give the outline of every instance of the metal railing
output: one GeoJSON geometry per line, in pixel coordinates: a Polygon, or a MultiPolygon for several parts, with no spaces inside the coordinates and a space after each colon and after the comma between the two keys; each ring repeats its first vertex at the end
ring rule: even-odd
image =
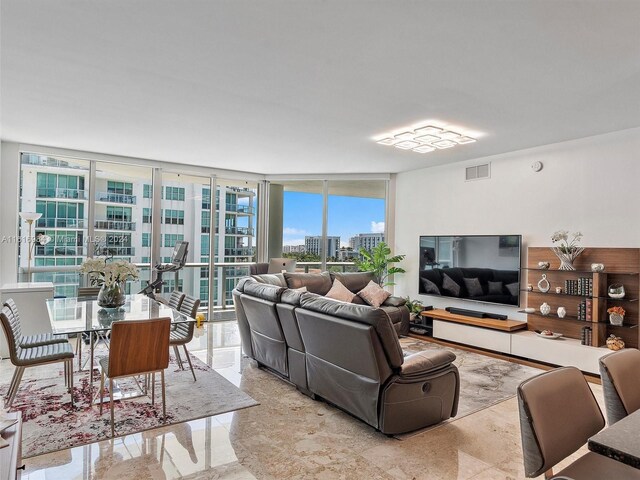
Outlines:
{"type": "Polygon", "coordinates": [[[131,205],[136,204],[136,196],[128,194],[115,193],[111,192],[97,192],[95,197],[96,201],[106,202],[113,203],[118,203],[131,205]]]}
{"type": "Polygon", "coordinates": [[[105,220],[95,220],[94,225],[96,229],[103,230],[115,230],[134,231],[136,227],[136,222],[125,221],[105,220]]]}
{"type": "Polygon", "coordinates": [[[84,228],[85,224],[84,219],[70,218],[41,218],[36,221],[36,226],[40,228],[84,228]]]}
{"type": "MultiPolygon", "coordinates": [[[[250,227],[225,227],[225,234],[237,235],[248,236],[253,236],[254,234],[254,229],[250,227]]],[[[218,233],[217,230],[218,230],[216,227],[216,233],[218,233]]]]}
{"type": "Polygon", "coordinates": [[[63,199],[86,200],[87,198],[87,192],[82,189],[56,188],[48,188],[45,187],[41,188],[36,188],[36,198],[58,198],[63,199]]]}
{"type": "Polygon", "coordinates": [[[53,245],[47,244],[49,245],[35,245],[35,256],[84,256],[84,246],[75,246],[53,245]]]}
{"type": "Polygon", "coordinates": [[[253,248],[245,247],[241,247],[239,248],[226,248],[224,249],[225,253],[225,256],[251,256],[255,253],[253,248]]]}

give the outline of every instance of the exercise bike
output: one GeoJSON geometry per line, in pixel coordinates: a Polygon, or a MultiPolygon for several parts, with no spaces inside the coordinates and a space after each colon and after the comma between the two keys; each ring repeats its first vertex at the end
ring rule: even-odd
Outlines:
{"type": "Polygon", "coordinates": [[[162,285],[166,282],[163,281],[163,274],[172,272],[175,273],[175,283],[177,288],[178,282],[178,272],[185,267],[188,251],[189,242],[183,241],[176,243],[171,258],[171,262],[167,264],[159,264],[155,265],[153,271],[156,271],[156,278],[138,293],[143,294],[155,300],[161,300],[156,298],[155,294],[160,293],[162,285]]]}

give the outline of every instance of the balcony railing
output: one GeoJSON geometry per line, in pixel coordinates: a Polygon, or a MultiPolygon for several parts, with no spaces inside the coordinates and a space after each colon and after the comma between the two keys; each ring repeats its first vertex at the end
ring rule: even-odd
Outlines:
{"type": "Polygon", "coordinates": [[[253,236],[254,234],[254,229],[250,227],[225,227],[225,233],[228,234],[232,235],[253,236]]]}
{"type": "Polygon", "coordinates": [[[41,218],[36,221],[36,226],[40,228],[69,228],[80,229],[84,228],[85,224],[84,219],[66,218],[41,218]]]}
{"type": "Polygon", "coordinates": [[[103,230],[116,230],[131,231],[135,231],[136,226],[135,222],[126,221],[104,220],[96,220],[94,225],[96,229],[103,230]]]}
{"type": "Polygon", "coordinates": [[[131,205],[136,204],[136,196],[127,194],[114,193],[110,192],[97,192],[96,195],[96,201],[125,204],[131,205]]]}
{"type": "Polygon", "coordinates": [[[125,246],[113,246],[107,245],[105,246],[101,246],[97,248],[97,253],[100,255],[129,256],[135,256],[135,247],[125,246]]]}
{"type": "Polygon", "coordinates": [[[225,256],[252,256],[254,253],[254,248],[242,247],[240,248],[225,248],[225,256]]]}
{"type": "Polygon", "coordinates": [[[226,206],[226,211],[229,212],[235,212],[243,214],[253,214],[255,213],[255,209],[256,208],[245,205],[243,205],[227,203],[226,206]]]}
{"type": "Polygon", "coordinates": [[[80,256],[84,255],[84,247],[80,246],[76,246],[70,245],[71,246],[58,245],[60,246],[52,245],[35,245],[35,256],[80,256]]]}
{"type": "Polygon", "coordinates": [[[87,200],[87,191],[80,189],[56,188],[36,188],[36,197],[41,198],[55,198],[64,199],[87,200]]]}

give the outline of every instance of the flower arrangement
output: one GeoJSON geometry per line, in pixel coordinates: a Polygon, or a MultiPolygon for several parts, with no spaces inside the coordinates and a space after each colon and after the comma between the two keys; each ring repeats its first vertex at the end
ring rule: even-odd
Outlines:
{"type": "Polygon", "coordinates": [[[89,258],[83,262],[80,268],[80,272],[88,275],[92,285],[97,286],[106,286],[108,289],[114,285],[129,279],[135,280],[139,278],[139,273],[137,267],[129,262],[124,260],[120,260],[108,261],[108,258],[89,258]]]}
{"type": "Polygon", "coordinates": [[[559,230],[552,235],[551,239],[554,244],[558,242],[558,246],[550,247],[561,262],[559,270],[575,270],[573,263],[578,256],[584,251],[584,247],[579,246],[578,244],[583,236],[581,232],[573,233],[570,241],[569,238],[569,233],[564,230],[559,230]]]}
{"type": "Polygon", "coordinates": [[[573,233],[571,241],[569,241],[569,235],[568,231],[563,230],[559,230],[554,233],[551,238],[552,242],[556,243],[560,242],[558,246],[556,247],[561,253],[568,254],[574,253],[576,251],[580,248],[577,244],[579,243],[583,235],[581,232],[577,232],[573,233]]]}
{"type": "Polygon", "coordinates": [[[622,316],[624,316],[626,313],[625,309],[619,306],[615,306],[607,309],[607,313],[612,314],[616,314],[622,316]]]}

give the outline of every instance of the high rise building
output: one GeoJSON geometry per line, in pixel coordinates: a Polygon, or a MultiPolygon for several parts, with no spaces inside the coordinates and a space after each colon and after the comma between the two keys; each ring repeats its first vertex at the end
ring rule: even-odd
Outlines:
{"type": "Polygon", "coordinates": [[[371,250],[378,244],[384,241],[384,233],[361,233],[349,239],[349,246],[357,253],[361,248],[365,248],[367,250],[371,250]]]}
{"type": "MultiPolygon", "coordinates": [[[[305,248],[307,253],[318,255],[321,255],[322,241],[322,236],[305,236],[305,248]]],[[[327,257],[337,258],[340,247],[340,236],[327,236],[327,257]]]]}
{"type": "MultiPolygon", "coordinates": [[[[152,197],[151,174],[141,176],[125,166],[116,174],[116,168],[96,168],[95,192],[89,192],[90,171],[88,162],[60,159],[32,154],[23,154],[21,173],[21,211],[41,212],[42,217],[36,221],[34,235],[45,234],[53,239],[46,245],[35,245],[32,266],[37,267],[63,267],[58,271],[34,272],[34,281],[54,281],[57,295],[74,296],[78,285],[78,273],[68,267],[80,265],[88,254],[88,242],[94,243],[96,255],[107,255],[141,264],[151,264],[152,197]],[[89,214],[90,194],[93,199],[93,226],[89,229],[89,214]]],[[[212,206],[210,187],[196,182],[176,181],[169,175],[162,185],[160,244],[160,263],[169,263],[175,242],[189,241],[189,262],[209,262],[210,236],[214,235],[214,262],[219,263],[248,262],[254,260],[255,190],[230,186],[219,186],[212,206]]],[[[166,284],[163,288],[167,292],[177,288],[200,297],[206,306],[208,299],[208,267],[183,269],[178,286],[173,275],[165,275],[166,284]]],[[[219,305],[224,291],[227,303],[231,302],[231,292],[238,277],[248,274],[248,268],[224,268],[224,283],[217,276],[213,300],[219,305]]],[[[24,273],[28,265],[28,243],[23,242],[20,247],[19,265],[24,273]]],[[[141,284],[129,283],[129,288],[133,293],[141,284]]],[[[27,225],[22,223],[22,235],[28,234],[27,225]]]]}

